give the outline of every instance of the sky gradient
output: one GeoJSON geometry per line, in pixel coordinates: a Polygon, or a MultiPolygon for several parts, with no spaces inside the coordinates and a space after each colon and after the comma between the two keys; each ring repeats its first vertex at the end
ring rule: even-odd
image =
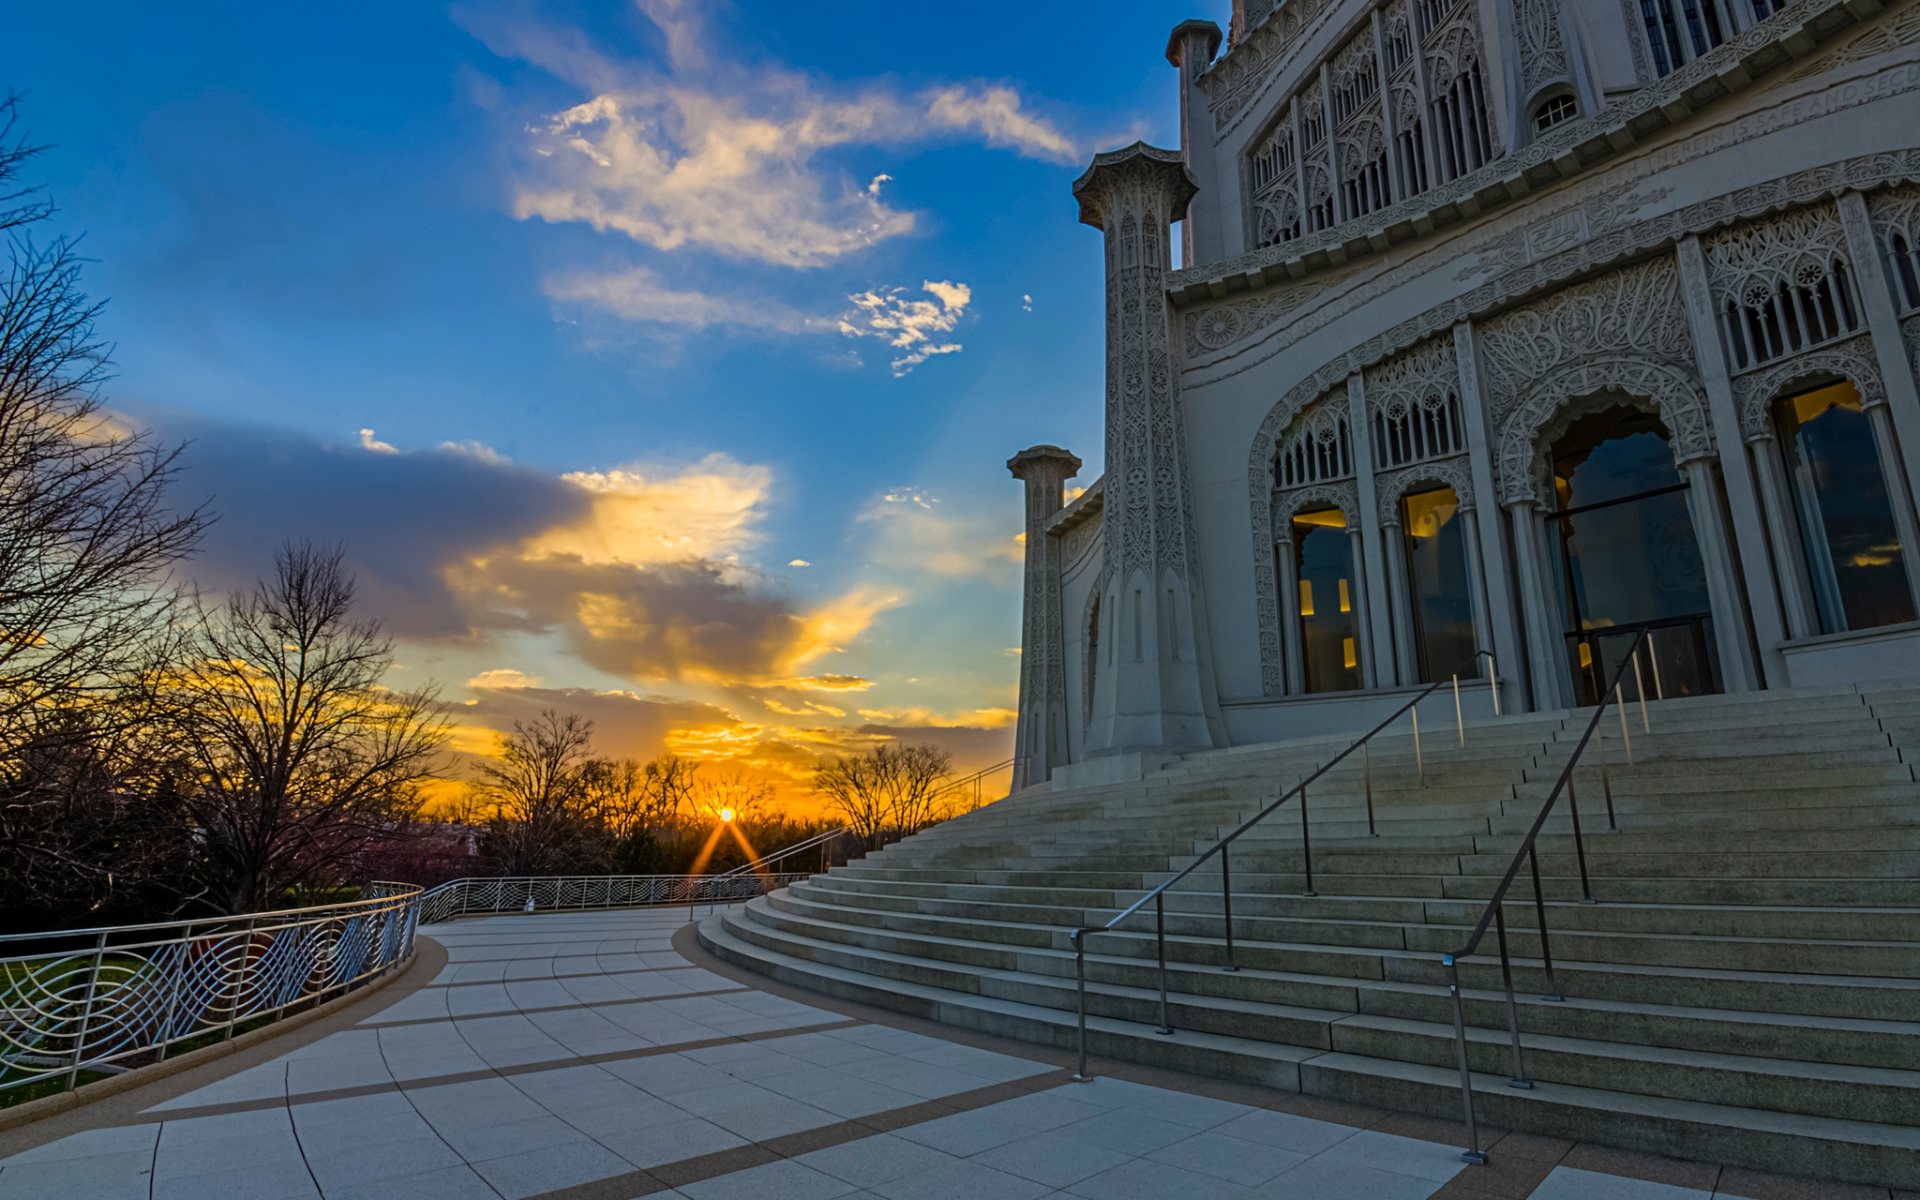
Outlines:
{"type": "Polygon", "coordinates": [[[436,679],[460,716],[459,750],[485,751],[496,731],[551,704],[594,718],[603,754],[679,752],[769,775],[794,799],[818,756],[894,737],[942,742],[968,770],[1008,756],[1017,683],[1021,494],[1003,462],[1035,442],[1068,446],[1100,473],[1102,354],[1100,234],[1077,224],[1069,187],[1094,151],[1144,139],[1177,147],[1175,75],[1159,53],[1173,24],[1195,15],[1225,23],[1225,2],[1042,9],[999,3],[911,11],[872,3],[705,5],[651,0],[600,4],[16,6],[0,49],[0,85],[21,91],[59,233],[80,234],[118,371],[105,396],[114,409],[189,447],[181,501],[210,500],[220,519],[187,573],[215,590],[252,581],[289,535],[344,542],[369,613],[399,639],[398,685],[436,679]]]}

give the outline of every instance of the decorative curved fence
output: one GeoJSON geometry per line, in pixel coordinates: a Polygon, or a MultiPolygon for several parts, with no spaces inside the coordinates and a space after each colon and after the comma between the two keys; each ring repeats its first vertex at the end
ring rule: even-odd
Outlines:
{"type": "Polygon", "coordinates": [[[809,877],[811,873],[463,878],[426,890],[412,884],[374,883],[364,889],[367,898],[348,903],[232,917],[0,936],[0,1090],[57,1080],[72,1088],[82,1072],[113,1073],[162,1061],[170,1051],[232,1037],[239,1025],[350,990],[402,961],[412,952],[418,926],[473,914],[682,905],[692,906],[743,901],[809,877]]]}
{"type": "Polygon", "coordinates": [[[775,874],[584,876],[554,877],[481,877],[457,879],[423,893],[420,903],[420,924],[431,924],[469,914],[724,903],[746,900],[809,878],[812,872],[775,874]]]}
{"type": "Polygon", "coordinates": [[[347,903],[252,915],[0,937],[0,1087],[11,1088],[60,1078],[70,1088],[82,1071],[112,1073],[162,1060],[181,1043],[232,1037],[239,1024],[352,989],[406,958],[413,946],[422,889],[406,884],[374,884],[369,898],[347,903]]]}

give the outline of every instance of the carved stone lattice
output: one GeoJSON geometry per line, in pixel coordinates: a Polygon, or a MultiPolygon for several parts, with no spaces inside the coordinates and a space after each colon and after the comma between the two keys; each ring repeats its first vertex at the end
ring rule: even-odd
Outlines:
{"type": "Polygon", "coordinates": [[[1342,482],[1327,483],[1275,493],[1272,511],[1276,540],[1291,541],[1291,520],[1295,514],[1327,507],[1339,508],[1350,530],[1360,528],[1357,484],[1349,480],[1342,482]]]}
{"type": "Polygon", "coordinates": [[[1570,399],[1612,389],[1652,400],[1668,428],[1677,463],[1712,454],[1713,446],[1704,393],[1698,381],[1677,270],[1671,258],[1660,258],[1586,282],[1488,321],[1475,331],[1484,354],[1490,415],[1498,436],[1499,481],[1503,503],[1541,495],[1547,471],[1538,441],[1541,430],[1570,399]]]}
{"type": "MultiPolygon", "coordinates": [[[[1479,8],[1478,4],[1457,4],[1448,19],[1427,40],[1426,55],[1429,78],[1436,93],[1443,92],[1449,83],[1477,67],[1482,73],[1483,83],[1491,80],[1486,71],[1478,20],[1479,8]]],[[[1490,104],[1482,114],[1488,125],[1489,136],[1497,156],[1500,140],[1496,117],[1490,104]]]]}
{"type": "MultiPolygon", "coordinates": [[[[1875,240],[1885,254],[1890,243],[1891,235],[1898,232],[1906,239],[1909,246],[1920,245],[1920,187],[1902,186],[1878,190],[1867,198],[1875,240]]],[[[1920,7],[1916,7],[1915,13],[1920,15],[1920,7]]]]}
{"type": "Polygon", "coordinates": [[[1385,127],[1376,111],[1370,110],[1348,125],[1340,137],[1340,176],[1344,184],[1357,179],[1366,167],[1384,158],[1386,141],[1385,127]]]}
{"type": "Polygon", "coordinates": [[[1428,489],[1426,485],[1435,484],[1452,488],[1458,497],[1462,511],[1472,511],[1475,507],[1475,498],[1472,485],[1470,460],[1464,455],[1421,463],[1377,475],[1375,481],[1381,525],[1401,525],[1400,502],[1407,494],[1428,489]]]}
{"type": "Polygon", "coordinates": [[[1750,292],[1766,297],[1782,283],[1809,285],[1826,275],[1836,259],[1845,260],[1848,245],[1834,204],[1824,203],[1761,220],[1749,221],[1702,239],[1716,313],[1724,310],[1729,300],[1747,304],[1750,292]]]}
{"type": "Polygon", "coordinates": [[[1369,433],[1373,438],[1375,470],[1461,452],[1465,449],[1458,401],[1459,381],[1451,336],[1432,339],[1365,372],[1369,433]]]}
{"type": "Polygon", "coordinates": [[[1886,391],[1869,335],[1861,336],[1795,356],[1763,370],[1750,372],[1733,379],[1733,389],[1744,441],[1752,442],[1774,436],[1770,413],[1774,399],[1825,383],[1837,377],[1851,381],[1860,393],[1864,408],[1887,403],[1886,391]]]}
{"type": "Polygon", "coordinates": [[[1297,175],[1291,170],[1277,179],[1274,184],[1254,201],[1254,233],[1258,244],[1271,244],[1298,236],[1304,227],[1299,207],[1297,175]]]}
{"type": "Polygon", "coordinates": [[[1517,0],[1515,30],[1519,45],[1522,73],[1522,92],[1530,95],[1540,84],[1569,76],[1566,51],[1558,20],[1558,0],[1517,0]]]}
{"type": "Polygon", "coordinates": [[[1272,478],[1275,487],[1284,489],[1353,476],[1354,470],[1351,448],[1348,405],[1344,397],[1330,396],[1327,400],[1303,412],[1277,441],[1272,478]]]}
{"type": "Polygon", "coordinates": [[[1902,335],[1910,360],[1917,375],[1920,375],[1920,314],[1903,320],[1901,324],[1902,335]]]}

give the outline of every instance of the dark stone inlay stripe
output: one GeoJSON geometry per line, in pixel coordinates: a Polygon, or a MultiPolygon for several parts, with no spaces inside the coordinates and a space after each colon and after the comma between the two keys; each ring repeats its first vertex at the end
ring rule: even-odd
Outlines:
{"type": "Polygon", "coordinates": [[[939,1099],[925,1101],[737,1147],[530,1196],[524,1200],[619,1200],[652,1194],[874,1136],[944,1117],[974,1110],[1062,1085],[1072,1078],[1071,1070],[1058,1069],[1022,1079],[991,1085],[939,1099]]]}

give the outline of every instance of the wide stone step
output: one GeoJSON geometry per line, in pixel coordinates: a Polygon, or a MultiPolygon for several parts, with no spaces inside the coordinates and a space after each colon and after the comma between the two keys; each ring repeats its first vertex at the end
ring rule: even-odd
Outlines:
{"type": "MultiPolygon", "coordinates": [[[[1761,1169],[1904,1187],[1920,1186],[1920,1132],[1908,1127],[1647,1096],[1544,1082],[1525,1093],[1508,1087],[1505,1075],[1479,1074],[1473,1080],[1476,1105],[1485,1124],[1564,1137],[1593,1138],[1634,1149],[1704,1158],[1761,1169]]],[[[1444,1116],[1459,1111],[1458,1071],[1337,1051],[1328,1052],[1185,1030],[1166,1036],[1141,1023],[1090,1015],[1086,1028],[1089,1053],[1346,1100],[1444,1116]]],[[[986,1032],[1058,1047],[1076,1045],[1077,1029],[1073,1013],[909,981],[896,982],[766,946],[738,935],[751,927],[729,913],[709,918],[698,927],[702,944],[722,959],[816,991],[986,1032]]]]}

